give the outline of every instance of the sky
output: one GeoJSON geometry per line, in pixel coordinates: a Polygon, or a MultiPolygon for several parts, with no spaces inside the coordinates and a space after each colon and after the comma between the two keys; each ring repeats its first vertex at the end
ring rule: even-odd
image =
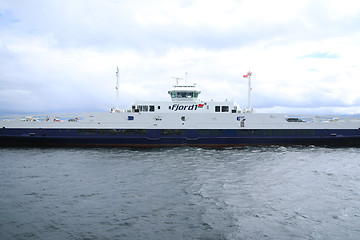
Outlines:
{"type": "Polygon", "coordinates": [[[171,99],[167,92],[175,83],[174,77],[184,78],[187,72],[188,83],[196,83],[201,92],[200,99],[206,101],[212,100],[222,101],[226,99],[235,101],[243,107],[247,106],[248,80],[242,76],[248,72],[252,71],[252,107],[258,112],[318,114],[360,114],[360,1],[356,0],[189,0],[35,0],[0,0],[0,115],[9,114],[90,112],[108,112],[116,103],[116,68],[119,67],[119,84],[120,108],[125,109],[135,100],[166,101],[171,99]]]}

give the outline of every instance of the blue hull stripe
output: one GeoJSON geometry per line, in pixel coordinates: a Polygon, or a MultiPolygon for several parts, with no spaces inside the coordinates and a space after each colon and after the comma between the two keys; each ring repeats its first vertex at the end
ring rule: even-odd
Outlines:
{"type": "Polygon", "coordinates": [[[241,129],[180,129],[74,129],[24,129],[2,128],[0,131],[0,146],[78,146],[83,147],[87,146],[132,147],[182,146],[180,145],[201,146],[219,147],[253,145],[313,145],[346,146],[360,146],[360,133],[359,129],[282,129],[245,130],[241,129]]]}

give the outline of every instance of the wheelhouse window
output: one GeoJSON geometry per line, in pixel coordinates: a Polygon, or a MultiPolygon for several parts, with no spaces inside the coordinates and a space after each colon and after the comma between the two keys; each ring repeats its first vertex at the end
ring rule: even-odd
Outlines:
{"type": "Polygon", "coordinates": [[[220,106],[215,106],[215,112],[220,112],[220,106]]]}

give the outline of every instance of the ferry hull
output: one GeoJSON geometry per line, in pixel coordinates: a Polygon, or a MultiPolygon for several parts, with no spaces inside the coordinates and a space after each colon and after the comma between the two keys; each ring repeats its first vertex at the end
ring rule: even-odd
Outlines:
{"type": "Polygon", "coordinates": [[[220,136],[219,129],[214,136],[210,129],[208,135],[201,135],[201,131],[194,129],[188,129],[183,131],[181,135],[174,135],[175,130],[169,132],[165,135],[161,135],[162,130],[142,130],[143,135],[136,135],[135,129],[132,135],[127,132],[128,135],[111,135],[111,130],[92,131],[90,135],[86,135],[86,130],[82,129],[62,130],[64,129],[2,129],[0,136],[0,146],[25,146],[48,147],[147,147],[162,147],[185,146],[210,147],[256,146],[257,145],[310,145],[333,146],[360,146],[360,132],[357,128],[353,130],[349,129],[333,129],[330,133],[327,129],[311,131],[311,135],[304,135],[303,129],[300,136],[296,130],[292,130],[293,135],[286,135],[286,130],[283,131],[284,135],[269,135],[269,130],[256,130],[256,135],[254,130],[248,130],[246,135],[242,132],[240,137],[238,131],[233,129],[223,129],[220,136]]]}

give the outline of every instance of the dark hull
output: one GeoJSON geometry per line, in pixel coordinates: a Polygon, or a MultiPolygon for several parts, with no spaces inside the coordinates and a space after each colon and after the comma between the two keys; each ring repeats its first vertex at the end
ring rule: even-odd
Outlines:
{"type": "Polygon", "coordinates": [[[280,129],[248,130],[226,129],[207,129],[203,130],[191,129],[182,130],[168,129],[122,129],[20,129],[16,129],[4,128],[0,130],[0,146],[22,146],[45,147],[163,147],[183,146],[216,147],[223,147],[261,145],[310,145],[333,146],[360,146],[360,133],[359,129],[334,129],[330,130],[326,129],[311,130],[297,129],[280,129]]]}

